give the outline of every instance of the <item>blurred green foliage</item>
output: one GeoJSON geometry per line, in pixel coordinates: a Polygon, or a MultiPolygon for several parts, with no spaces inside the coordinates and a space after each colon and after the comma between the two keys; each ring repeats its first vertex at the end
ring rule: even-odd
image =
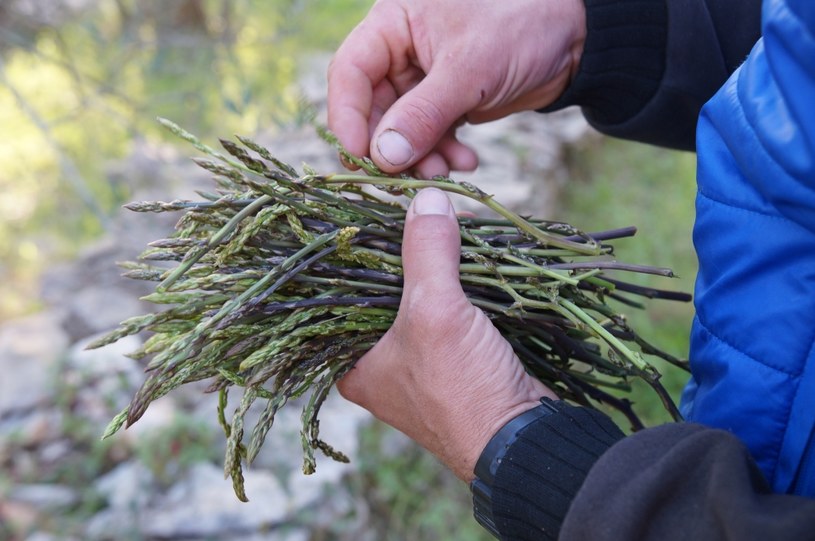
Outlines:
{"type": "MultiPolygon", "coordinates": [[[[691,153],[680,152],[603,137],[572,149],[568,158],[570,181],[562,194],[559,218],[589,231],[633,225],[639,230],[633,239],[622,239],[615,242],[616,258],[627,262],[668,267],[674,270],[678,278],[670,279],[648,275],[626,275],[626,279],[643,285],[692,293],[697,270],[697,261],[691,237],[694,216],[696,155],[691,153]]],[[[692,304],[661,300],[644,300],[647,310],[641,311],[625,306],[617,305],[642,337],[676,357],[687,360],[689,331],[694,311],[692,304]]],[[[670,420],[655,394],[637,381],[630,399],[645,406],[643,420],[647,427],[670,420]]],[[[663,384],[677,401],[688,376],[683,370],[658,362],[663,384]]],[[[626,426],[625,421],[617,420],[622,427],[626,426]]]]}
{"type": "Polygon", "coordinates": [[[169,487],[183,475],[191,465],[202,462],[210,462],[219,466],[222,464],[222,450],[218,444],[222,435],[211,430],[211,426],[200,419],[186,413],[176,413],[169,424],[149,432],[135,444],[135,455],[153,474],[158,482],[169,487]]]}
{"type": "Polygon", "coordinates": [[[347,489],[354,498],[364,500],[372,513],[368,527],[379,541],[487,541],[494,539],[473,519],[470,490],[432,455],[382,423],[375,422],[361,432],[359,459],[357,463],[358,472],[346,479],[347,489]]]}
{"type": "Polygon", "coordinates": [[[0,156],[0,320],[36,309],[38,272],[56,258],[68,256],[102,232],[111,215],[128,197],[128,187],[106,177],[106,166],[127,154],[136,140],[169,140],[154,121],[156,115],[171,118],[206,140],[232,133],[251,134],[271,125],[289,122],[296,112],[300,94],[295,84],[298,60],[311,51],[332,51],[368,8],[371,0],[97,0],[82,12],[64,15],[64,20],[44,22],[14,7],[25,2],[12,0],[0,10],[0,156]]]}

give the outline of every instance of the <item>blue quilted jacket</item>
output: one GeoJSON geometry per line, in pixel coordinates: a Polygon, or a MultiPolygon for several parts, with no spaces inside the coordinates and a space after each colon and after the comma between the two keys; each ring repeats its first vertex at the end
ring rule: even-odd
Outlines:
{"type": "Polygon", "coordinates": [[[762,37],[746,61],[704,107],[697,128],[698,178],[697,215],[694,236],[700,266],[695,295],[697,310],[691,336],[692,379],[683,394],[682,411],[688,420],[729,430],[744,440],[775,490],[815,497],[815,0],[765,0],[763,7],[762,37]]]}

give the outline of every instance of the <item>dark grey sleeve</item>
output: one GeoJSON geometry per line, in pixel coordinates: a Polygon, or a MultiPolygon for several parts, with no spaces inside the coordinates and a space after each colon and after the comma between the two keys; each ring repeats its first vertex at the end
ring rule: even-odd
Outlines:
{"type": "Polygon", "coordinates": [[[715,541],[815,540],[815,499],[773,493],[743,443],[730,433],[689,423],[675,423],[647,429],[626,438],[608,417],[598,411],[543,399],[552,413],[523,424],[509,441],[504,438],[499,446],[488,444],[479,461],[497,465],[489,481],[490,502],[478,501],[476,505],[488,505],[487,514],[492,518],[491,531],[503,541],[629,541],[633,539],[644,541],[715,541]]]}
{"type": "Polygon", "coordinates": [[[690,151],[695,148],[695,128],[700,109],[744,60],[760,36],[761,0],[584,0],[586,8],[587,37],[578,73],[565,93],[542,113],[578,104],[590,124],[600,131],[612,136],[690,151]]]}
{"type": "Polygon", "coordinates": [[[689,539],[696,541],[815,540],[815,500],[789,495],[773,494],[743,444],[731,434],[694,424],[671,424],[639,432],[615,444],[595,463],[571,505],[560,531],[560,541],[627,541],[632,539],[662,541],[689,539]]]}

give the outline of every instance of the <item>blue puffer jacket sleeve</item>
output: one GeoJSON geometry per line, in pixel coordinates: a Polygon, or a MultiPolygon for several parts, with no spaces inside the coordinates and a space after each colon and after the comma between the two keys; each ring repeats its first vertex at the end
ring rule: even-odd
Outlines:
{"type": "Polygon", "coordinates": [[[729,430],[744,440],[775,490],[815,497],[815,0],[766,0],[763,7],[763,36],[747,60],[703,109],[697,129],[698,175],[697,216],[694,236],[700,267],[696,288],[697,313],[691,336],[692,379],[683,395],[682,410],[688,420],[729,430]]]}

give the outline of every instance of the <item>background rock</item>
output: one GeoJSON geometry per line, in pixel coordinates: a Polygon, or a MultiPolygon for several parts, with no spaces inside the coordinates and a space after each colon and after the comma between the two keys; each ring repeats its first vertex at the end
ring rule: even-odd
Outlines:
{"type": "Polygon", "coordinates": [[[7,417],[26,413],[31,409],[49,402],[52,396],[51,387],[59,359],[64,353],[68,344],[68,336],[60,324],[60,317],[57,311],[47,311],[26,318],[6,323],[0,327],[0,374],[4,374],[0,379],[0,421],[7,417]]]}

